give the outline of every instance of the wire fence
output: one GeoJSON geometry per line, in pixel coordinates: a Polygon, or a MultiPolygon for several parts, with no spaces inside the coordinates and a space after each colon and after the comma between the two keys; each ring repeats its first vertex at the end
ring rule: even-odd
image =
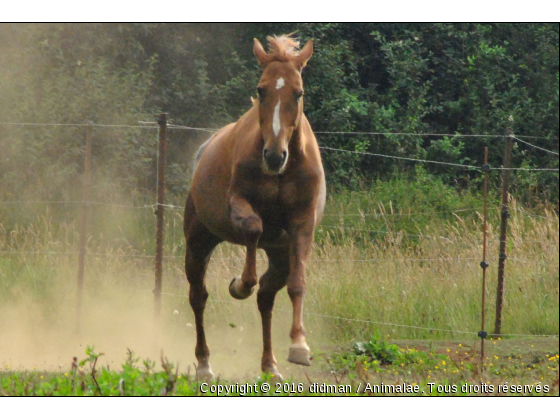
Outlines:
{"type": "Polygon", "coordinates": [[[513,138],[517,141],[536,149],[558,156],[559,154],[559,153],[552,151],[536,145],[532,144],[517,137],[513,136],[513,138]]]}
{"type": "MultiPolygon", "coordinates": [[[[465,169],[481,171],[480,167],[472,165],[460,164],[455,163],[421,159],[404,157],[382,154],[368,152],[347,150],[329,147],[325,146],[321,146],[320,149],[324,150],[368,156],[372,156],[407,161],[442,165],[462,168],[465,169]]],[[[503,171],[506,170],[529,171],[552,172],[558,172],[559,168],[532,168],[518,167],[516,168],[504,167],[498,168],[490,168],[490,170],[499,170],[503,171]]]]}
{"type": "MultiPolygon", "coordinates": [[[[162,206],[170,209],[183,211],[185,206],[159,203],[135,205],[132,205],[108,202],[73,200],[58,201],[20,200],[9,200],[7,201],[0,201],[0,206],[41,204],[48,205],[80,205],[110,207],[133,209],[152,210],[160,206],[162,206]]],[[[397,213],[368,213],[364,212],[358,213],[324,213],[323,217],[350,217],[371,218],[412,218],[437,214],[455,214],[482,211],[481,207],[465,208],[431,212],[397,213]]],[[[513,211],[525,214],[529,217],[558,222],[559,220],[558,216],[554,217],[540,215],[529,212],[521,208],[515,208],[513,211]]],[[[338,228],[347,228],[344,226],[335,226],[319,225],[323,227],[338,228]]],[[[499,211],[499,208],[495,208],[494,211],[499,211]]]]}
{"type": "MultiPolygon", "coordinates": [[[[426,133],[386,132],[368,132],[316,131],[315,134],[336,135],[366,135],[424,137],[485,138],[491,138],[498,139],[503,138],[503,134],[492,134],[426,133]]],[[[140,125],[126,124],[71,123],[41,123],[19,122],[0,122],[0,125],[13,126],[35,126],[56,127],[60,126],[77,127],[87,127],[116,128],[128,129],[133,128],[140,129],[157,130],[158,126],[152,122],[140,122],[140,125]]],[[[366,156],[372,156],[391,159],[433,164],[456,167],[472,170],[482,170],[477,166],[450,162],[446,162],[414,158],[352,150],[347,150],[325,146],[321,146],[320,149],[334,152],[355,154],[366,156]]],[[[218,131],[218,129],[210,128],[182,126],[181,125],[167,124],[167,130],[182,130],[199,131],[213,133],[218,131]]],[[[559,168],[532,168],[519,167],[515,168],[491,168],[491,170],[541,171],[542,172],[558,172],[559,168]]],[[[557,153],[532,144],[515,136],[511,135],[512,138],[526,145],[557,155],[557,153]]],[[[549,139],[559,140],[553,137],[523,136],[527,138],[540,139],[549,139]]]]}
{"type": "MultiPolygon", "coordinates": [[[[34,204],[57,205],[73,205],[111,207],[127,209],[154,210],[165,208],[183,211],[183,206],[157,202],[150,204],[133,205],[110,202],[83,200],[55,201],[36,201],[14,200],[12,201],[0,201],[0,206],[14,205],[23,206],[34,204]]],[[[152,122],[140,122],[136,124],[56,123],[0,122],[3,126],[56,127],[86,127],[90,129],[94,127],[117,129],[136,129],[161,130],[160,126],[152,122]]],[[[363,132],[317,131],[316,134],[325,135],[347,135],[426,137],[472,138],[500,139],[504,138],[504,134],[465,134],[374,132],[363,132]]],[[[455,167],[470,170],[483,171],[482,167],[466,164],[422,159],[321,146],[321,150],[328,153],[350,154],[405,161],[455,167]]],[[[428,215],[447,213],[455,214],[480,211],[482,207],[472,207],[459,209],[433,212],[385,213],[369,213],[363,212],[348,214],[326,213],[325,217],[359,217],[363,219],[372,218],[413,218],[428,215]]],[[[477,332],[402,324],[324,314],[306,312],[306,314],[315,317],[353,322],[404,328],[461,334],[476,335],[477,332]]],[[[362,263],[408,261],[420,262],[443,261],[455,262],[461,261],[474,263],[479,258],[459,257],[442,257],[438,258],[406,258],[384,259],[378,258],[310,259],[311,262],[321,263],[326,262],[345,262],[362,263]]],[[[396,231],[366,229],[353,226],[324,224],[319,227],[324,229],[383,235],[388,235],[445,240],[445,237],[396,231]]],[[[85,249],[74,251],[38,251],[23,249],[13,249],[11,250],[0,250],[1,255],[15,255],[19,254],[52,256],[85,254],[85,249]]],[[[540,140],[559,139],[550,137],[517,135],[509,134],[510,138],[526,146],[557,156],[557,152],[549,150],[520,138],[540,140]]],[[[153,259],[154,255],[138,253],[102,253],[88,252],[87,256],[107,258],[153,259]]],[[[558,172],[558,168],[497,167],[487,170],[513,171],[558,172]]],[[[167,124],[166,130],[186,130],[213,133],[219,130],[211,128],[193,127],[171,124],[167,124]]],[[[516,207],[515,211],[527,217],[547,220],[558,223],[558,215],[540,215],[531,213],[516,207]]],[[[494,334],[500,336],[558,337],[558,334],[549,335],[535,334],[494,334]]],[[[213,257],[212,260],[231,261],[235,260],[244,261],[243,257],[213,257]]],[[[509,261],[522,263],[535,261],[516,258],[508,258],[509,261]]],[[[161,258],[170,259],[184,258],[183,255],[165,255],[161,258]]],[[[239,302],[212,300],[217,303],[240,305],[239,302]]],[[[557,241],[526,241],[559,245],[557,241]]],[[[183,297],[187,296],[161,292],[161,295],[183,297]]],[[[524,242],[524,238],[512,238],[518,243],[524,242]]],[[[266,262],[263,258],[259,262],[266,262]]]]}
{"type": "MultiPolygon", "coordinates": [[[[153,204],[146,204],[137,206],[114,203],[86,201],[0,201],[0,206],[7,205],[26,205],[30,204],[61,205],[81,205],[122,208],[126,209],[153,210],[160,206],[176,210],[184,211],[184,206],[157,203],[153,204]]],[[[410,233],[399,230],[379,230],[364,228],[358,228],[353,226],[339,225],[319,224],[317,229],[322,230],[367,233],[378,235],[390,235],[394,237],[402,237],[421,238],[435,240],[451,240],[443,236],[435,236],[427,234],[417,233],[410,233]]],[[[330,217],[361,217],[388,218],[395,217],[412,219],[416,217],[437,214],[454,214],[470,212],[477,212],[482,209],[478,208],[467,208],[435,212],[427,212],[392,214],[370,214],[366,213],[346,214],[338,214],[328,213],[323,216],[330,217]]],[[[521,209],[517,208],[513,210],[528,217],[552,221],[558,223],[560,219],[534,214],[521,209]]],[[[521,238],[512,239],[517,243],[524,243],[557,244],[559,241],[534,241],[521,238]]],[[[375,261],[366,259],[361,261],[375,261]]],[[[128,256],[135,256],[138,254],[132,254],[128,256]]],[[[499,207],[494,211],[499,212],[499,207]]],[[[50,251],[42,251],[46,254],[50,251]]]]}
{"type": "MultiPolygon", "coordinates": [[[[422,330],[432,332],[444,332],[454,334],[463,334],[475,336],[479,333],[476,331],[467,331],[452,329],[446,329],[434,327],[425,327],[407,324],[391,323],[382,321],[370,320],[332,315],[321,314],[307,311],[306,315],[319,318],[340,320],[344,321],[386,326],[422,330]]],[[[245,307],[254,309],[254,305],[247,304],[237,301],[232,301],[209,298],[207,303],[215,303],[231,305],[238,307],[245,307]]],[[[499,337],[557,337],[560,335],[548,334],[493,334],[494,336],[499,337]]],[[[188,299],[189,295],[169,293],[161,293],[166,296],[186,298],[188,299]]],[[[278,308],[274,310],[291,314],[291,311],[278,308]]],[[[150,290],[136,290],[139,292],[153,292],[150,290]]]]}
{"type": "MultiPolygon", "coordinates": [[[[356,259],[352,258],[311,258],[306,261],[315,263],[330,262],[370,263],[375,262],[385,262],[396,263],[405,261],[408,262],[424,262],[428,261],[449,262],[456,262],[460,261],[475,262],[480,258],[470,257],[447,257],[443,256],[436,258],[360,258],[356,259]]],[[[0,250],[0,254],[9,255],[39,255],[48,256],[77,255],[81,251],[45,251],[25,250],[20,249],[16,250],[0,250]]],[[[88,252],[88,256],[95,257],[104,257],[113,259],[126,258],[153,259],[154,255],[138,253],[106,253],[88,252]]],[[[220,257],[212,256],[211,261],[239,261],[244,262],[245,258],[240,256],[226,257],[220,257]]],[[[509,258],[508,261],[527,263],[534,263],[535,260],[516,258],[509,258]]],[[[171,259],[184,259],[186,256],[182,255],[166,255],[162,258],[171,259]]],[[[268,260],[264,258],[256,258],[258,262],[266,263],[268,260]]],[[[498,258],[490,259],[488,261],[493,262],[497,262],[498,258]]]]}

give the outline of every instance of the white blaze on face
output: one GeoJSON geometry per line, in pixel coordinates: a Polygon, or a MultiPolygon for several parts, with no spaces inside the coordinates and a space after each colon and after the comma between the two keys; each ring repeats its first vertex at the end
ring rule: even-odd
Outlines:
{"type": "MultiPolygon", "coordinates": [[[[274,110],[272,127],[275,135],[278,136],[281,128],[280,119],[280,107],[281,103],[280,98],[274,110]]],[[[280,77],[277,81],[276,85],[276,89],[278,90],[282,88],[285,84],[284,78],[280,77]]]]}
{"type": "Polygon", "coordinates": [[[275,136],[278,136],[280,132],[281,127],[280,120],[280,108],[281,102],[280,97],[278,101],[278,102],[274,109],[272,126],[275,136]]]}

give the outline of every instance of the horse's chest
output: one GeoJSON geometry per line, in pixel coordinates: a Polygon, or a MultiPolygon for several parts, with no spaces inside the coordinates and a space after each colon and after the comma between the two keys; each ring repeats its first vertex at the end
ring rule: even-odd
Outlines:
{"type": "Polygon", "coordinates": [[[271,208],[277,211],[287,210],[296,203],[298,195],[298,189],[295,184],[283,182],[277,178],[276,179],[260,182],[255,184],[255,203],[259,207],[271,208]]]}
{"type": "Polygon", "coordinates": [[[263,180],[253,184],[254,196],[256,201],[264,204],[268,204],[273,203],[277,201],[279,196],[280,188],[279,182],[276,180],[263,180]]]}
{"type": "Polygon", "coordinates": [[[285,208],[289,209],[294,207],[298,201],[299,193],[299,189],[296,183],[290,182],[288,183],[284,183],[280,185],[278,196],[279,196],[279,200],[285,208]]]}

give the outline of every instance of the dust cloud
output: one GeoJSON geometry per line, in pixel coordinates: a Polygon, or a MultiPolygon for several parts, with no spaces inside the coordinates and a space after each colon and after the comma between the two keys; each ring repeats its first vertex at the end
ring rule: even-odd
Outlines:
{"type": "MultiPolygon", "coordinates": [[[[77,328],[75,290],[71,288],[65,292],[58,289],[59,297],[47,299],[24,296],[11,303],[0,305],[0,369],[69,372],[73,356],[81,360],[86,358],[85,349],[93,345],[95,352],[105,353],[99,360],[99,365],[119,370],[126,360],[127,349],[131,349],[140,360],[136,365],[142,367],[142,360],[149,359],[156,362],[156,369],[161,369],[161,355],[179,367],[180,372],[194,375],[196,359],[194,353],[196,337],[192,312],[186,296],[163,296],[160,327],[155,329],[153,296],[149,290],[136,290],[108,284],[85,291],[79,332],[77,328]]],[[[212,296],[212,288],[205,315],[207,337],[211,353],[211,365],[216,375],[223,378],[241,380],[253,380],[260,375],[260,365],[262,342],[260,319],[254,295],[244,302],[237,302],[227,295],[227,281],[220,285],[224,293],[212,296]]],[[[286,377],[295,374],[300,368],[286,362],[289,343],[290,314],[281,310],[274,313],[273,337],[280,370],[286,377]]],[[[183,293],[187,294],[188,286],[184,285],[183,293]]]]}

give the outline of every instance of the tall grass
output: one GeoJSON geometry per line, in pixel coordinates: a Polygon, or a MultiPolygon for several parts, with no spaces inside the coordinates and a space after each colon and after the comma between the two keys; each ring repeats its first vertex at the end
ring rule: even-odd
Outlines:
{"type": "MultiPolygon", "coordinates": [[[[305,316],[310,345],[317,349],[370,337],[373,331],[403,339],[476,339],[476,334],[462,334],[480,330],[482,234],[481,202],[475,195],[459,194],[441,185],[422,186],[422,180],[396,179],[392,182],[373,185],[370,192],[333,194],[329,198],[324,221],[317,231],[317,240],[307,269],[308,288],[305,316]]],[[[33,307],[33,316],[50,325],[65,328],[74,315],[78,241],[76,225],[77,208],[41,205],[20,209],[2,206],[0,224],[0,312],[8,313],[5,323],[18,321],[27,308],[33,307]],[[9,215],[17,213],[17,224],[9,215]]],[[[151,210],[93,206],[88,239],[84,311],[103,302],[104,329],[114,319],[139,316],[145,322],[152,309],[154,234],[155,218],[151,210]]],[[[559,334],[559,282],[558,215],[540,210],[540,217],[529,215],[513,200],[507,246],[506,281],[502,331],[507,334],[559,334]]],[[[245,249],[222,243],[214,253],[207,277],[210,299],[208,306],[208,329],[216,328],[220,340],[238,340],[250,327],[254,332],[253,344],[259,348],[260,318],[253,296],[246,302],[233,301],[227,290],[229,280],[242,271],[245,249]]],[[[181,211],[168,210],[166,214],[164,293],[164,328],[180,337],[194,322],[186,296],[188,288],[183,269],[184,244],[181,211]]],[[[489,261],[487,301],[487,329],[491,331],[495,299],[499,214],[496,200],[492,198],[489,216],[489,261]]],[[[278,297],[274,315],[275,335],[286,341],[291,319],[291,304],[283,291],[278,297]]],[[[258,272],[263,273],[266,268],[264,253],[259,253],[258,272]]]]}

